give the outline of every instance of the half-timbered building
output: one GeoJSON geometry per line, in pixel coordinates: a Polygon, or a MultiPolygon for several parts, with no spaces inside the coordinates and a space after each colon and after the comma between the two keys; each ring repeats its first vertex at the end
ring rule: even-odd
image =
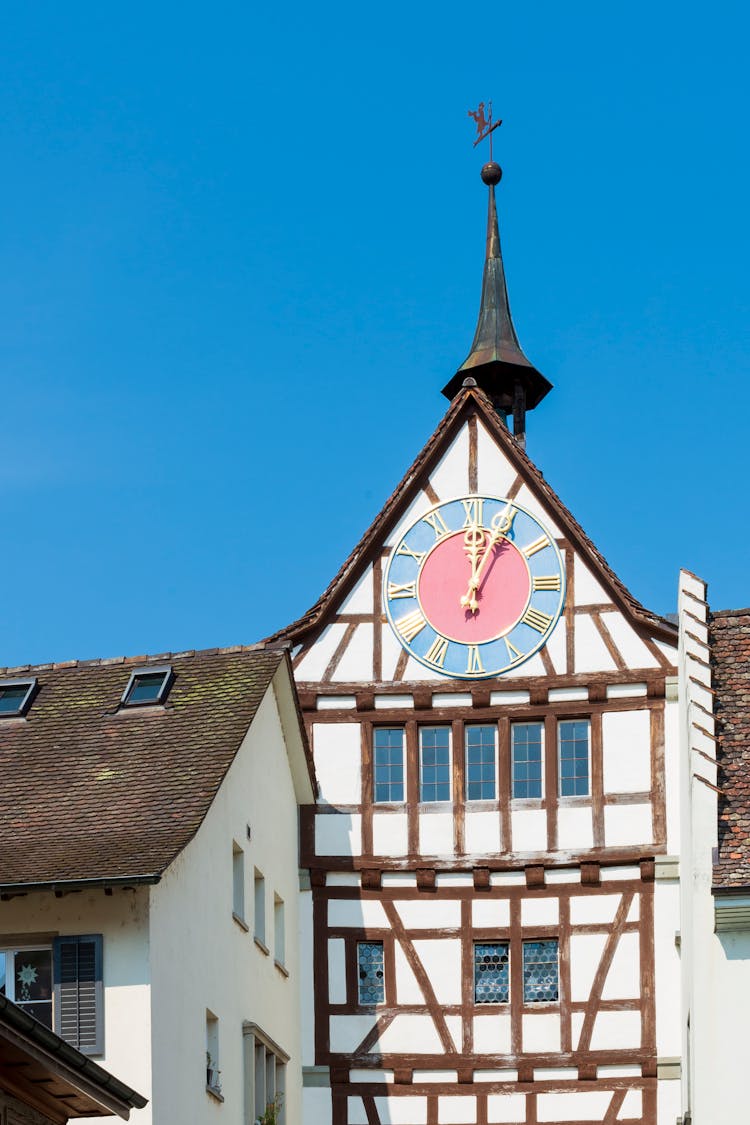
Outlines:
{"type": "Polygon", "coordinates": [[[301,864],[312,873],[302,895],[305,1118],[307,1125],[485,1125],[578,1122],[674,1123],[679,1112],[680,1017],[677,772],[676,627],[637,603],[525,452],[526,416],[552,388],[522,352],[510,316],[494,199],[501,170],[492,163],[481,171],[490,196],[480,315],[470,355],[443,391],[451,403],[441,423],[317,604],[274,639],[288,640],[320,790],[318,804],[302,809],[301,864]]]}

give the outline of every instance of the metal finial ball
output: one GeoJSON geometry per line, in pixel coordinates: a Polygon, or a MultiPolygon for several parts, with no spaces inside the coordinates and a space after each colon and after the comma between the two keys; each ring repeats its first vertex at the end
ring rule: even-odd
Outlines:
{"type": "Polygon", "coordinates": [[[492,161],[485,164],[481,170],[481,177],[484,183],[488,185],[495,185],[499,183],[502,177],[502,169],[496,162],[492,161]]]}

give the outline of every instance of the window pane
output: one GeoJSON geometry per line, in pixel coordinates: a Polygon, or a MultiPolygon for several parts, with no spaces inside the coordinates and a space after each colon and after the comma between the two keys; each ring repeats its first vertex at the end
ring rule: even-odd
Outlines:
{"type": "Polygon", "coordinates": [[[560,796],[589,795],[589,741],[590,725],[588,720],[561,721],[558,726],[559,748],[560,796]]]}
{"type": "Polygon", "coordinates": [[[467,800],[494,800],[496,796],[495,764],[496,756],[496,728],[492,726],[468,726],[466,730],[466,750],[467,800]]]}
{"type": "Polygon", "coordinates": [[[420,728],[420,799],[423,803],[449,801],[451,797],[450,774],[450,757],[449,728],[445,727],[420,728]]]}
{"type": "Polygon", "coordinates": [[[509,945],[506,943],[474,944],[474,995],[475,1003],[507,1003],[509,998],[509,945]]]}
{"type": "Polygon", "coordinates": [[[511,728],[512,756],[512,797],[520,799],[533,798],[542,798],[542,751],[543,729],[541,723],[514,723],[511,728]]]}
{"type": "Polygon", "coordinates": [[[52,1024],[52,952],[48,949],[19,951],[13,954],[15,1002],[32,1016],[50,1028],[52,1024]]]}
{"type": "Polygon", "coordinates": [[[384,972],[384,955],[382,942],[372,942],[368,943],[358,943],[357,949],[358,961],[358,1000],[361,1005],[370,1005],[384,1003],[385,999],[384,972]]]}
{"type": "Polygon", "coordinates": [[[373,733],[374,777],[374,802],[404,802],[404,783],[403,754],[404,732],[402,728],[387,729],[383,728],[376,728],[373,733]]]}
{"type": "Polygon", "coordinates": [[[136,703],[153,702],[158,699],[166,677],[165,672],[154,674],[147,674],[135,676],[127,699],[127,703],[136,703]]]}
{"type": "Polygon", "coordinates": [[[0,714],[14,714],[19,711],[29,690],[29,684],[17,686],[0,688],[0,714]]]}
{"type": "Polygon", "coordinates": [[[523,943],[523,961],[524,1003],[557,1001],[558,997],[558,940],[530,941],[523,943]]]}

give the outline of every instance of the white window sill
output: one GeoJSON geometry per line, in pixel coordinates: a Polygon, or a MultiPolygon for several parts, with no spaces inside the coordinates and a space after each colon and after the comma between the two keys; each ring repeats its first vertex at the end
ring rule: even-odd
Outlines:
{"type": "Polygon", "coordinates": [[[206,1092],[213,1098],[219,1102],[223,1103],[225,1099],[222,1094],[220,1088],[208,1085],[206,1085],[206,1092]]]}
{"type": "Polygon", "coordinates": [[[233,912],[232,915],[233,919],[241,929],[245,932],[249,932],[249,926],[242,917],[235,912],[233,912]]]}
{"type": "Polygon", "coordinates": [[[276,959],[274,959],[274,963],[276,968],[285,978],[289,978],[290,974],[288,970],[283,963],[276,959]]]}
{"type": "Polygon", "coordinates": [[[264,941],[257,935],[254,936],[254,941],[256,945],[261,951],[265,956],[270,956],[270,952],[264,941]]]}

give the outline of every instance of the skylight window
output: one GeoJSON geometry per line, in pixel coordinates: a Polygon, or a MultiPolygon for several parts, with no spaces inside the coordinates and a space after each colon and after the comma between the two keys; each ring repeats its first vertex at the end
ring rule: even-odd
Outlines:
{"type": "Polygon", "coordinates": [[[0,718],[24,715],[30,703],[32,695],[38,682],[34,679],[0,680],[0,718]]]}
{"type": "Polygon", "coordinates": [[[162,703],[165,698],[172,680],[172,670],[171,666],[141,668],[134,670],[122,698],[122,705],[127,706],[137,706],[162,703]]]}

